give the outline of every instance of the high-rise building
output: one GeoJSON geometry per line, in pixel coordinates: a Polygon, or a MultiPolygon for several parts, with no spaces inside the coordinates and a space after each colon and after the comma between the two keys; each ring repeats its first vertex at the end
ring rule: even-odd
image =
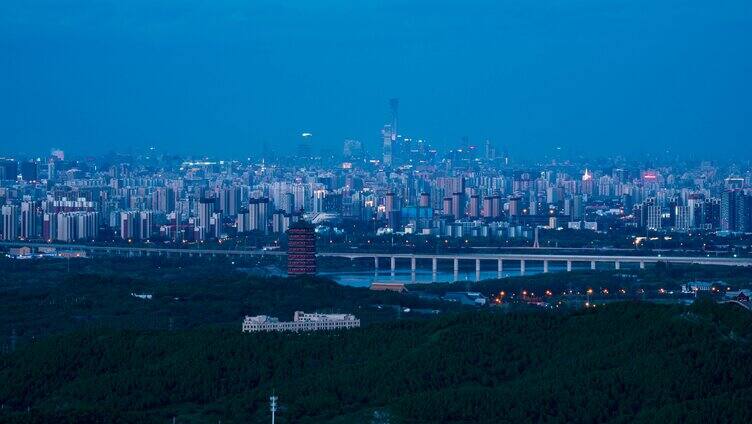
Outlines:
{"type": "Polygon", "coordinates": [[[579,221],[584,219],[584,203],[582,195],[575,195],[573,198],[573,206],[572,213],[571,217],[572,221],[579,221]]]}
{"type": "Polygon", "coordinates": [[[210,220],[212,215],[215,211],[215,199],[211,198],[201,198],[198,204],[198,219],[197,226],[205,228],[206,231],[209,232],[210,220]]]}
{"type": "Polygon", "coordinates": [[[468,213],[471,218],[479,218],[481,215],[481,203],[479,195],[472,195],[469,202],[468,209],[468,213]]]}
{"type": "Polygon", "coordinates": [[[152,237],[154,228],[154,211],[141,211],[139,214],[138,235],[138,238],[142,240],[148,240],[152,237]]]}
{"type": "Polygon", "coordinates": [[[445,216],[453,216],[454,211],[453,204],[453,199],[450,197],[445,197],[443,200],[442,211],[442,215],[445,216]]]}
{"type": "Polygon", "coordinates": [[[141,222],[140,219],[140,215],[138,211],[122,211],[120,214],[120,235],[122,239],[127,240],[131,240],[136,239],[140,236],[140,231],[139,226],[141,222]]]}
{"type": "Polygon", "coordinates": [[[720,229],[724,231],[735,231],[737,215],[736,211],[737,205],[736,206],[737,201],[736,190],[728,190],[723,192],[721,196],[720,217],[720,229]]]}
{"type": "Polygon", "coordinates": [[[456,192],[452,194],[452,214],[456,219],[460,219],[464,218],[465,214],[465,209],[464,192],[456,192]]]}
{"type": "Polygon", "coordinates": [[[18,175],[18,163],[12,159],[8,159],[0,158],[0,180],[16,180],[18,175]]]}
{"type": "Polygon", "coordinates": [[[316,261],[316,242],[315,227],[311,224],[304,221],[300,221],[291,225],[287,232],[288,238],[288,275],[315,275],[317,270],[316,261]]]}
{"type": "Polygon", "coordinates": [[[674,215],[675,217],[675,229],[679,231],[687,231],[692,228],[691,221],[691,214],[689,206],[676,206],[674,215]]]}
{"type": "Polygon", "coordinates": [[[21,176],[23,181],[28,182],[38,181],[38,166],[37,162],[33,161],[25,161],[21,163],[21,176]]]}
{"type": "Polygon", "coordinates": [[[395,193],[390,192],[385,195],[385,212],[387,217],[388,227],[394,231],[396,231],[400,228],[401,210],[400,199],[395,197],[395,193]]]}
{"type": "Polygon", "coordinates": [[[511,219],[522,215],[522,211],[521,207],[522,197],[518,196],[511,196],[508,200],[508,214],[511,219]]]}
{"type": "Polygon", "coordinates": [[[226,216],[233,217],[237,215],[240,204],[241,192],[239,186],[231,186],[233,187],[224,188],[220,190],[219,202],[220,206],[219,210],[226,216]]]}
{"type": "Polygon", "coordinates": [[[242,234],[250,231],[249,224],[249,213],[248,209],[241,209],[238,213],[236,220],[236,225],[237,233],[242,234]]]}
{"type": "Polygon", "coordinates": [[[362,144],[359,140],[351,139],[345,139],[343,145],[343,155],[346,160],[352,160],[359,159],[363,158],[363,151],[362,144]]]}
{"type": "Polygon", "coordinates": [[[19,236],[19,207],[15,205],[4,205],[0,210],[2,218],[2,240],[16,240],[19,236]]]}
{"type": "Polygon", "coordinates": [[[37,213],[35,203],[28,201],[21,202],[21,218],[20,237],[26,239],[32,239],[38,237],[37,230],[37,213]]]}
{"type": "Polygon", "coordinates": [[[249,216],[248,221],[248,231],[260,231],[265,234],[268,234],[269,198],[261,198],[259,199],[250,199],[248,211],[249,216]]]}
{"type": "Polygon", "coordinates": [[[162,187],[157,189],[154,193],[153,198],[156,201],[153,201],[153,206],[157,211],[164,212],[166,215],[175,211],[176,199],[175,192],[173,188],[169,187],[162,187]]]}
{"type": "Polygon", "coordinates": [[[42,223],[42,236],[44,240],[51,241],[55,239],[57,234],[57,214],[53,213],[44,213],[42,223]]]}
{"type": "Polygon", "coordinates": [[[312,140],[313,134],[309,132],[303,132],[299,143],[297,147],[297,159],[300,161],[305,161],[310,160],[313,155],[312,140]]]}
{"type": "Polygon", "coordinates": [[[662,228],[662,209],[660,205],[650,204],[645,207],[646,209],[646,229],[659,230],[662,228]]]}
{"type": "Polygon", "coordinates": [[[393,158],[393,150],[394,134],[391,125],[385,125],[382,130],[383,148],[383,164],[388,167],[392,166],[393,158]]]}

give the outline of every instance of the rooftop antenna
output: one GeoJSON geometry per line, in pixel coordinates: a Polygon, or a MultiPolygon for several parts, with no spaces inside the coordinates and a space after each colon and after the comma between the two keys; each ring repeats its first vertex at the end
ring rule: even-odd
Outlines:
{"type": "Polygon", "coordinates": [[[270,403],[270,408],[272,415],[272,419],[270,423],[275,424],[275,416],[277,411],[278,403],[277,405],[278,398],[275,394],[269,397],[270,403]]]}

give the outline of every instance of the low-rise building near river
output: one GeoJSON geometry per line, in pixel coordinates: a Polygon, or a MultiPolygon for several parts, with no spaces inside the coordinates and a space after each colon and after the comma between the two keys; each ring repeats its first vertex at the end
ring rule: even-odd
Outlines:
{"type": "Polygon", "coordinates": [[[360,320],[353,315],[349,314],[329,314],[307,313],[300,311],[295,311],[293,321],[285,322],[281,321],[277,318],[264,315],[252,316],[246,316],[243,322],[242,332],[291,331],[295,332],[306,331],[315,331],[344,329],[360,327],[360,320]]]}

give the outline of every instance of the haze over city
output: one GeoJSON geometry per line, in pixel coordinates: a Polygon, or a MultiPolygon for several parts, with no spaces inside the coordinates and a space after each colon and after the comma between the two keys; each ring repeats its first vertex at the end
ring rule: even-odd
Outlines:
{"type": "Polygon", "coordinates": [[[752,105],[752,3],[748,0],[464,0],[212,0],[0,0],[0,423],[232,424],[707,423],[752,424],[752,105]]]}
{"type": "Polygon", "coordinates": [[[425,139],[440,147],[451,147],[465,135],[476,145],[488,138],[519,157],[537,157],[558,147],[575,155],[638,155],[644,152],[701,158],[723,157],[752,140],[752,89],[748,77],[751,71],[752,10],[745,0],[661,2],[584,0],[575,2],[474,1],[467,4],[445,1],[212,1],[45,1],[5,0],[0,9],[0,154],[44,155],[54,146],[75,154],[140,151],[152,145],[163,151],[194,155],[243,155],[260,153],[263,141],[281,150],[297,141],[301,132],[313,132],[317,146],[338,150],[344,138],[354,138],[375,149],[388,114],[386,99],[400,97],[401,130],[406,136],[425,139]]]}

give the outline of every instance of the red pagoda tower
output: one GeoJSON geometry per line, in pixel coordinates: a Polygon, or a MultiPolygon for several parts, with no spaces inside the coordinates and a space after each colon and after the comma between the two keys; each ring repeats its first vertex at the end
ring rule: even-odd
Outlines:
{"type": "Polygon", "coordinates": [[[316,242],[315,227],[311,224],[304,221],[298,221],[290,226],[287,232],[288,238],[288,276],[301,275],[315,275],[317,270],[316,261],[316,242]]]}

